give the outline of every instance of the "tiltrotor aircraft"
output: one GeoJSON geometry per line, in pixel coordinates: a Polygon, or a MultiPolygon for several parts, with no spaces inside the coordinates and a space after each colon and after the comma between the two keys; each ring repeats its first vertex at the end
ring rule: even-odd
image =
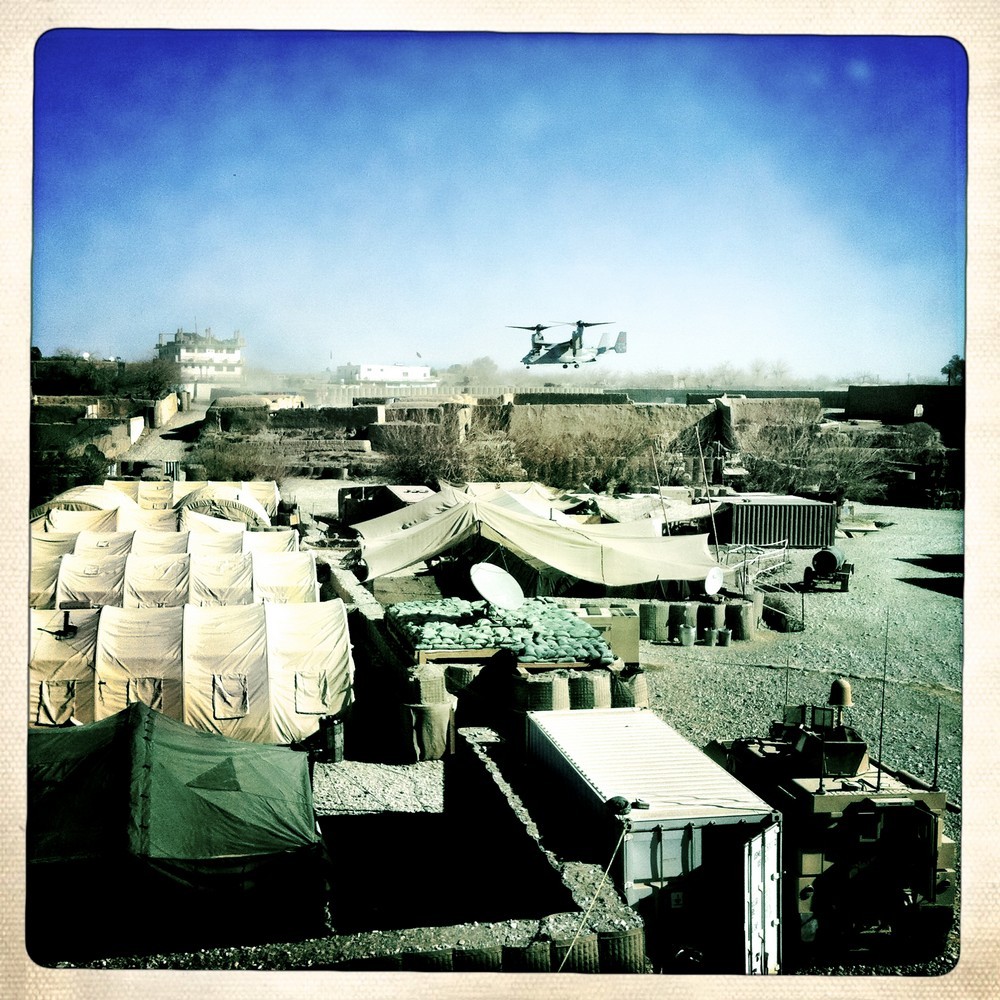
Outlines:
{"type": "Polygon", "coordinates": [[[536,365],[553,365],[560,364],[563,368],[578,367],[583,363],[596,361],[598,357],[610,351],[621,354],[626,352],[626,331],[620,331],[612,345],[608,331],[604,333],[597,347],[583,347],[583,334],[585,329],[592,326],[609,325],[612,321],[592,322],[578,321],[556,323],[547,325],[537,324],[533,326],[509,326],[508,328],[532,331],[530,352],[521,359],[527,369],[536,365]],[[557,326],[573,326],[573,332],[568,340],[549,340],[543,335],[543,331],[557,326]]]}

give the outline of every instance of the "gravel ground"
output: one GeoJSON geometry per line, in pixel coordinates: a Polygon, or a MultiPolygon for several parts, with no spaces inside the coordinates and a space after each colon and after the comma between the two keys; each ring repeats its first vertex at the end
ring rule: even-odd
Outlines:
{"type": "MultiPolygon", "coordinates": [[[[850,504],[856,521],[876,523],[878,530],[838,539],[837,546],[855,567],[848,592],[821,588],[804,595],[805,630],[786,634],[760,628],[752,641],[735,642],[726,648],[640,642],[640,657],[647,674],[652,709],[695,744],[765,733],[785,702],[825,704],[833,681],[843,677],[851,683],[853,704],[845,720],[869,740],[872,754],[884,762],[929,781],[934,777],[937,718],[941,711],[937,780],[954,804],[961,804],[963,607],[963,512],[850,504]]],[[[954,967],[958,952],[957,926],[946,954],[929,962],[904,966],[842,966],[802,970],[818,974],[887,974],[938,975],[954,967]]],[[[336,485],[300,480],[289,486],[306,514],[335,510],[336,485]]],[[[761,579],[763,586],[793,590],[801,581],[814,550],[791,550],[789,567],[761,579]]],[[[960,814],[946,813],[946,833],[960,840],[960,814]]],[[[425,787],[418,798],[429,801],[434,791],[425,787]]],[[[427,767],[427,781],[431,787],[438,777],[427,767]]]]}
{"type": "MultiPolygon", "coordinates": [[[[681,646],[641,641],[640,658],[647,672],[652,709],[699,747],[711,740],[764,733],[785,702],[825,704],[833,679],[849,679],[854,702],[845,719],[868,739],[874,756],[878,756],[883,679],[885,704],[881,759],[930,781],[934,771],[935,725],[940,710],[939,784],[956,804],[961,802],[963,513],[855,505],[855,515],[879,523],[880,530],[837,541],[838,546],[856,567],[849,592],[821,591],[805,595],[806,630],[794,634],[760,630],[754,639],[725,647],[681,646]]],[[[102,967],[191,968],[313,968],[348,959],[451,947],[472,948],[498,943],[525,944],[543,932],[555,937],[575,932],[577,915],[567,914],[540,921],[512,921],[344,935],[331,934],[310,941],[101,962],[102,967]]],[[[346,761],[314,768],[314,796],[319,816],[381,812],[439,812],[443,806],[441,762],[401,766],[346,761]]],[[[954,967],[958,950],[957,927],[946,954],[929,962],[904,966],[843,965],[801,971],[822,975],[940,975],[954,967]]],[[[310,515],[336,511],[336,490],[347,482],[295,480],[283,484],[283,495],[297,499],[311,538],[319,537],[310,515]]],[[[589,905],[603,874],[592,865],[562,865],[563,876],[582,909],[589,905]]],[[[799,583],[812,550],[794,553],[791,567],[766,579],[774,585],[799,583]]],[[[950,812],[946,818],[948,834],[958,840],[960,816],[950,812]]],[[[608,921],[616,919],[616,901],[605,906],[608,921]]]]}

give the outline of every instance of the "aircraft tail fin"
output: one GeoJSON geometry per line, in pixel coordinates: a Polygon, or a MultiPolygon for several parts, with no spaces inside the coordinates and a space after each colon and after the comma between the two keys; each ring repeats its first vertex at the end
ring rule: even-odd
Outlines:
{"type": "Polygon", "coordinates": [[[619,331],[616,341],[612,348],[618,354],[626,353],[627,348],[626,343],[626,331],[619,331]]]}

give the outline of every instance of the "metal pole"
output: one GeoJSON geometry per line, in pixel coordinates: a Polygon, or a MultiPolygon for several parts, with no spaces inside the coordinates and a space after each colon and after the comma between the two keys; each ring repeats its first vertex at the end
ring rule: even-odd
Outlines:
{"type": "Polygon", "coordinates": [[[662,485],[658,469],[658,465],[655,453],[655,447],[651,442],[650,446],[651,456],[655,473],[661,505],[661,509],[664,521],[664,530],[666,535],[670,535],[669,525],[667,519],[664,499],[662,493],[662,485]]]}
{"type": "Polygon", "coordinates": [[[889,615],[887,608],[886,615],[883,670],[880,715],[878,760],[878,770],[876,786],[876,792],[880,791],[881,783],[884,724],[885,691],[886,683],[886,670],[888,650],[889,615]]]}
{"type": "Polygon", "coordinates": [[[698,445],[699,455],[706,491],[713,536],[715,539],[715,549],[717,563],[719,560],[719,546],[714,519],[714,514],[711,497],[709,494],[709,487],[700,436],[700,424],[696,424],[695,428],[698,445]]]}
{"type": "Polygon", "coordinates": [[[941,709],[939,703],[937,707],[936,735],[935,737],[934,768],[932,786],[934,790],[938,789],[939,758],[940,738],[940,723],[941,709]]]}

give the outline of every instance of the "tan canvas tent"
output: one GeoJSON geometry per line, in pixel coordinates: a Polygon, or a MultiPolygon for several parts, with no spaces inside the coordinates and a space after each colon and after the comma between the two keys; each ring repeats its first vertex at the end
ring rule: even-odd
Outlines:
{"type": "Polygon", "coordinates": [[[109,480],[104,481],[104,488],[121,492],[142,507],[152,509],[164,503],[173,508],[187,495],[205,488],[220,486],[238,492],[247,492],[261,505],[271,518],[276,514],[280,500],[280,493],[276,482],[272,480],[260,481],[216,481],[168,480],[155,481],[139,480],[109,480]]]}
{"type": "Polygon", "coordinates": [[[29,725],[50,726],[101,719],[139,702],[193,727],[250,742],[285,744],[300,742],[318,731],[320,718],[342,712],[352,701],[354,669],[345,604],[336,600],[322,603],[277,605],[263,604],[211,607],[108,608],[71,611],[73,635],[59,639],[56,634],[66,624],[63,612],[32,611],[29,725]]]}
{"type": "Polygon", "coordinates": [[[250,552],[219,555],[192,555],[190,566],[190,584],[187,602],[200,606],[221,605],[240,605],[254,603],[253,576],[253,559],[250,552]]]}
{"type": "Polygon", "coordinates": [[[319,601],[319,587],[314,553],[310,550],[299,552],[252,552],[253,587],[255,600],[259,602],[282,603],[303,603],[319,601]]]}
{"type": "Polygon", "coordinates": [[[293,529],[249,533],[240,522],[223,522],[236,530],[173,532],[139,529],[133,532],[111,531],[48,532],[31,537],[29,606],[36,608],[56,608],[58,581],[63,555],[74,555],[63,570],[64,586],[57,599],[86,602],[95,605],[129,603],[133,606],[192,602],[197,604],[250,603],[255,599],[280,601],[319,600],[313,555],[297,552],[297,533],[293,529]],[[258,598],[253,592],[253,553],[260,555],[258,598]],[[173,574],[173,594],[157,598],[155,592],[163,589],[173,574]],[[186,567],[186,554],[193,556],[190,572],[186,567]],[[126,576],[119,582],[115,575],[120,571],[126,576]],[[142,562],[159,556],[162,562],[142,562]],[[246,560],[233,558],[246,554],[246,560]]]}
{"type": "Polygon", "coordinates": [[[30,542],[30,567],[29,606],[35,608],[50,608],[54,606],[55,591],[60,563],[63,555],[72,553],[79,533],[70,532],[52,533],[33,535],[30,542]]]}
{"type": "Polygon", "coordinates": [[[134,531],[103,531],[83,530],[78,533],[73,551],[75,555],[98,558],[109,556],[128,555],[133,549],[134,531]]]}
{"type": "Polygon", "coordinates": [[[134,531],[130,553],[134,555],[153,555],[182,554],[188,552],[189,533],[177,531],[170,532],[140,528],[134,531]]]}
{"type": "Polygon", "coordinates": [[[103,509],[84,509],[70,510],[58,508],[54,508],[46,514],[46,530],[58,532],[79,532],[85,530],[113,532],[117,530],[118,520],[117,508],[103,509]]]}
{"type": "Polygon", "coordinates": [[[140,703],[180,721],[183,715],[183,666],[182,661],[183,607],[105,608],[101,612],[94,663],[97,690],[99,694],[94,710],[94,719],[101,719],[116,714],[132,704],[140,703]]]}
{"type": "Polygon", "coordinates": [[[140,507],[135,508],[129,505],[118,507],[117,525],[119,530],[149,529],[165,532],[177,532],[179,524],[179,512],[173,508],[161,509],[147,509],[140,507]]]}
{"type": "Polygon", "coordinates": [[[66,601],[84,603],[91,606],[160,607],[193,603],[198,605],[254,602],[287,603],[318,602],[320,594],[315,557],[313,551],[287,552],[207,553],[199,550],[196,554],[170,553],[160,555],[110,554],[92,551],[83,555],[65,554],[60,557],[55,590],[55,608],[66,601]]]}
{"type": "Polygon", "coordinates": [[[67,554],[61,558],[58,575],[55,602],[57,608],[65,602],[84,603],[92,606],[121,605],[124,591],[124,575],[126,554],[105,556],[67,554]]]}
{"type": "Polygon", "coordinates": [[[75,719],[80,722],[94,721],[95,693],[95,661],[99,610],[78,610],[71,613],[73,634],[59,638],[66,624],[65,612],[32,610],[30,614],[29,661],[29,725],[64,725],[75,719]]]}
{"type": "Polygon", "coordinates": [[[122,606],[139,608],[180,606],[188,602],[190,583],[190,556],[186,554],[144,555],[129,554],[125,563],[122,606]]]}
{"type": "Polygon", "coordinates": [[[299,550],[298,539],[298,533],[293,530],[254,531],[246,531],[243,536],[243,552],[295,552],[299,550]]]}
{"type": "MultiPolygon", "coordinates": [[[[132,531],[107,531],[47,532],[31,536],[31,576],[28,603],[32,608],[55,608],[60,565],[65,554],[80,557],[67,564],[61,600],[85,601],[91,604],[118,604],[118,580],[108,578],[118,571],[119,563],[94,573],[92,567],[111,557],[172,557],[178,565],[147,563],[135,558],[128,567],[123,563],[122,600],[135,607],[149,603],[248,604],[254,602],[252,553],[260,551],[266,563],[268,554],[298,553],[298,536],[294,530],[246,531],[238,522],[224,522],[236,526],[236,531],[159,531],[143,528],[132,531]],[[156,599],[152,592],[165,581],[139,575],[143,565],[148,568],[158,566],[160,574],[177,574],[174,596],[156,599]],[[183,581],[185,553],[192,555],[188,590],[180,600],[183,581]]],[[[259,573],[261,600],[318,600],[314,559],[299,559],[283,565],[280,559],[269,562],[259,573]]]]}
{"type": "Polygon", "coordinates": [[[270,525],[270,516],[251,490],[217,483],[212,483],[187,494],[177,501],[176,507],[183,512],[192,511],[208,516],[243,522],[247,525],[265,527],[270,525]]]}

